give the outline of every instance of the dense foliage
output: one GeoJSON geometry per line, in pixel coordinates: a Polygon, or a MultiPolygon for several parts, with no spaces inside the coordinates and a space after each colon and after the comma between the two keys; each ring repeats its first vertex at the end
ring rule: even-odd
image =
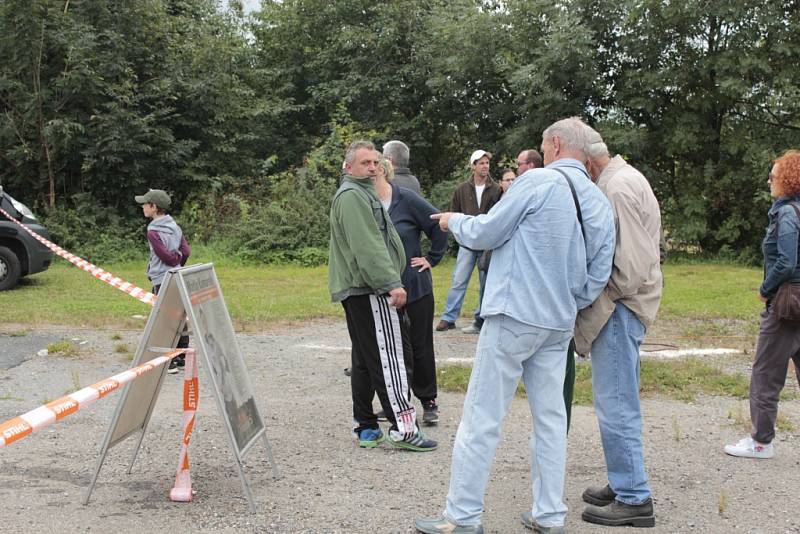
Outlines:
{"type": "Polygon", "coordinates": [[[800,14],[796,0],[726,0],[722,2],[649,0],[446,0],[263,0],[261,10],[247,16],[237,1],[222,5],[214,0],[5,0],[0,6],[0,181],[14,196],[36,207],[60,242],[97,261],[142,250],[144,222],[131,196],[153,186],[173,192],[177,215],[194,239],[216,243],[229,254],[258,261],[321,262],[326,255],[328,203],[336,185],[345,143],[364,134],[379,143],[396,137],[412,146],[412,169],[433,201],[444,208],[453,182],[466,176],[466,156],[477,147],[496,153],[495,161],[512,158],[520,149],[538,146],[543,128],[556,119],[578,114],[605,135],[611,150],[622,154],[649,176],[662,205],[668,232],[674,243],[748,259],[757,258],[769,199],[764,177],[771,158],[800,143],[800,14]]]}

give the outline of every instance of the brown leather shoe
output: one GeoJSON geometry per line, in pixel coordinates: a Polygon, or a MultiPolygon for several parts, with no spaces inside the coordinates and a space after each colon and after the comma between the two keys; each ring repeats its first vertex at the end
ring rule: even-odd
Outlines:
{"type": "Polygon", "coordinates": [[[438,324],[436,325],[435,330],[438,331],[444,331],[452,329],[456,326],[454,322],[450,322],[445,320],[440,320],[438,324]]]}

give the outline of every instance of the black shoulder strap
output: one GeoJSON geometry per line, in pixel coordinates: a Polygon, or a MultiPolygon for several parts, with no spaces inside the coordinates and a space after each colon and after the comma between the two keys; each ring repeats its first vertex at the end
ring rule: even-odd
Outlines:
{"type": "Polygon", "coordinates": [[[551,168],[560,173],[566,180],[571,191],[577,214],[577,216],[585,241],[586,237],[585,229],[583,223],[581,210],[580,205],[574,185],[570,177],[566,173],[561,170],[557,168],[551,168]]]}

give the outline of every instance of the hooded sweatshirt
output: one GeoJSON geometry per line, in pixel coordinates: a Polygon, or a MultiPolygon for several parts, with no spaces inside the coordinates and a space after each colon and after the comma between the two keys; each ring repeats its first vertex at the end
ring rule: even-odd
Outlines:
{"type": "Polygon", "coordinates": [[[170,215],[165,215],[151,221],[147,228],[147,234],[150,250],[150,259],[147,271],[147,275],[154,286],[159,286],[168,270],[179,265],[184,265],[190,254],[190,250],[181,229],[170,215]]]}

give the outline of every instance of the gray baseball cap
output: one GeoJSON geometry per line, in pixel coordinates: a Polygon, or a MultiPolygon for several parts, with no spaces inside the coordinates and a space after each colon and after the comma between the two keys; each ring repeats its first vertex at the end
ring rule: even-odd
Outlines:
{"type": "Polygon", "coordinates": [[[150,189],[146,194],[135,196],[135,201],[139,204],[152,203],[162,209],[168,209],[171,203],[171,198],[164,190],[156,189],[150,189]]]}

